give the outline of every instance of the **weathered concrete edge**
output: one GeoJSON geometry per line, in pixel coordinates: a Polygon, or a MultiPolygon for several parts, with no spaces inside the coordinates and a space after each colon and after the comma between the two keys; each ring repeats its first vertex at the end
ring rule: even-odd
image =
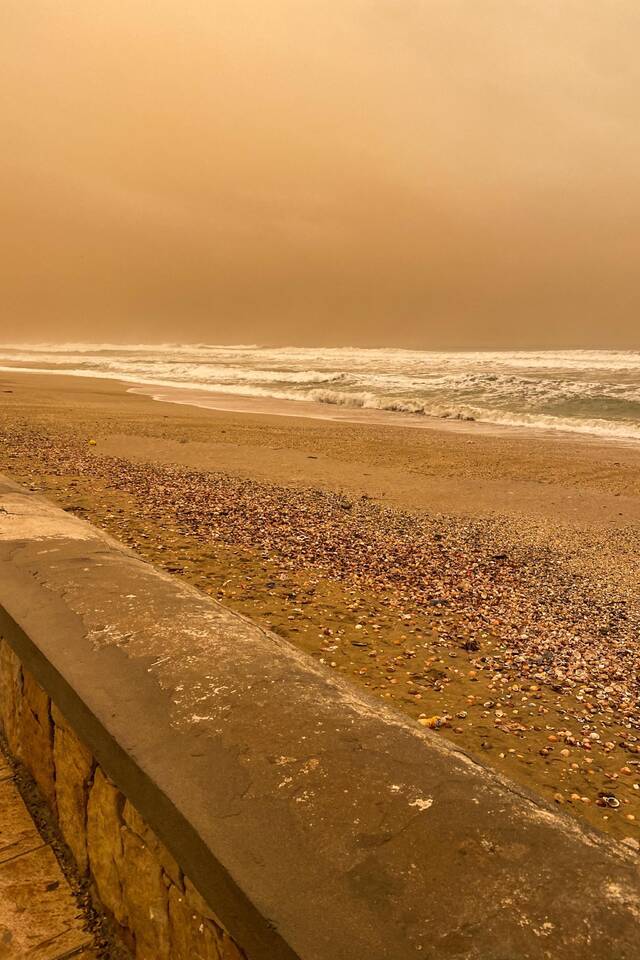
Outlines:
{"type": "Polygon", "coordinates": [[[297,955],[287,946],[267,919],[261,915],[202,840],[193,826],[154,780],[118,741],[18,624],[0,604],[0,634],[7,642],[20,660],[56,704],[79,736],[92,752],[99,764],[123,793],[145,817],[187,875],[248,953],[251,959],[297,960],[297,955]]]}
{"type": "MultiPolygon", "coordinates": [[[[94,751],[99,761],[152,825],[206,897],[207,883],[211,883],[210,903],[220,912],[220,894],[226,892],[228,915],[221,917],[252,957],[329,956],[325,953],[297,953],[272,931],[272,924],[233,881],[191,824],[159,784],[130,753],[106,716],[99,718],[43,651],[51,642],[51,613],[58,618],[54,628],[63,646],[65,630],[81,631],[81,639],[86,639],[87,624],[79,621],[77,613],[56,604],[49,586],[37,581],[36,574],[44,568],[37,551],[28,555],[23,570],[14,577],[4,566],[0,602],[13,588],[21,597],[21,603],[3,604],[14,608],[15,617],[5,609],[2,626],[7,640],[94,751]]],[[[409,726],[402,718],[388,712],[333,678],[322,676],[322,695],[333,700],[328,711],[353,709],[373,730],[383,725],[385,738],[393,727],[404,736],[394,745],[406,759],[408,733],[418,752],[410,763],[443,761],[474,768],[483,780],[485,788],[511,798],[513,803],[531,805],[553,831],[560,829],[564,837],[575,836],[576,848],[598,849],[615,874],[615,864],[632,863],[632,855],[599,836],[582,830],[527,793],[491,774],[450,746],[409,726]]],[[[79,521],[73,521],[78,541],[87,540],[92,550],[73,554],[72,560],[100,567],[105,555],[113,552],[140,567],[144,575],[148,569],[108,539],[79,521]]],[[[289,660],[292,671],[305,672],[306,684],[317,684],[322,672],[277,638],[271,637],[275,654],[289,660]]],[[[336,956],[363,956],[356,942],[351,953],[344,953],[339,944],[340,930],[336,929],[336,956]]],[[[24,543],[13,539],[14,547],[8,552],[23,565],[24,543]]],[[[381,942],[378,957],[401,956],[381,942]]],[[[3,487],[12,490],[36,504],[34,497],[10,484],[3,487]]],[[[135,685],[136,667],[129,659],[126,666],[135,685]]],[[[241,620],[243,631],[257,631],[256,627],[241,620]]],[[[194,603],[203,604],[204,597],[192,590],[194,603]]],[[[162,589],[177,589],[175,582],[165,582],[162,589]]],[[[370,731],[361,730],[363,740],[370,736],[370,731]]],[[[117,667],[122,668],[122,659],[116,655],[117,667]]],[[[57,521],[72,521],[63,514],[57,521]]],[[[186,592],[181,584],[180,595],[183,600],[186,592]]]]}
{"type": "Polygon", "coordinates": [[[0,634],[7,642],[23,665],[29,670],[55,703],[81,739],[91,750],[99,764],[127,798],[141,811],[153,810],[152,821],[158,834],[184,871],[194,882],[212,908],[224,915],[228,927],[240,932],[241,940],[251,958],[272,957],[276,960],[298,960],[293,953],[235,883],[210,850],[204,846],[191,823],[183,816],[170,799],[133,759],[89,709],[13,619],[0,606],[0,634]]]}

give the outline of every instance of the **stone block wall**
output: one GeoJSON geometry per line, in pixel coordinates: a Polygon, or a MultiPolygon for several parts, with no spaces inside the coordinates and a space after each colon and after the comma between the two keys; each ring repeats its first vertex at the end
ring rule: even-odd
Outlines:
{"type": "Polygon", "coordinates": [[[80,873],[91,878],[97,898],[113,919],[123,939],[138,960],[246,960],[246,956],[224,928],[211,906],[204,900],[165,847],[130,802],[109,779],[51,699],[17,657],[8,643],[0,636],[0,726],[12,754],[28,768],[57,821],[59,829],[74,858],[80,873]]]}

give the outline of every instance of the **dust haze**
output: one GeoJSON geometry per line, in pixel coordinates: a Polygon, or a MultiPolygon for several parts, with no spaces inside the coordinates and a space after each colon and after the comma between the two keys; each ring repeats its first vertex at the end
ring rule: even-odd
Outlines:
{"type": "Polygon", "coordinates": [[[0,340],[186,341],[465,347],[640,347],[640,57],[640,6],[635,2],[515,0],[290,0],[97,3],[93,0],[4,0],[0,9],[0,107],[3,135],[0,168],[2,230],[0,340]]]}

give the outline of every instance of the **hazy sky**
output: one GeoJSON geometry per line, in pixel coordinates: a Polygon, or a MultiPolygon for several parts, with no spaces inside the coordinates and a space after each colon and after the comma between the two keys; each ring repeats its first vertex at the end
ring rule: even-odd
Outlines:
{"type": "Polygon", "coordinates": [[[82,0],[3,0],[0,4],[0,237],[0,338],[386,344],[425,346],[640,346],[640,3],[636,0],[82,0]]]}

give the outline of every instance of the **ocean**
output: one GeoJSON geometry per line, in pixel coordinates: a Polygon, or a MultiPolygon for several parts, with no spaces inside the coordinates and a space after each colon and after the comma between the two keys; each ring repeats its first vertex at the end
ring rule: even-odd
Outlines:
{"type": "Polygon", "coordinates": [[[144,387],[170,388],[189,403],[189,390],[220,395],[320,404],[335,408],[384,411],[391,413],[586,434],[600,437],[640,440],[640,351],[589,350],[444,352],[398,349],[266,347],[248,345],[41,343],[0,345],[0,369],[6,371],[18,366],[30,370],[118,380],[144,387]]]}

